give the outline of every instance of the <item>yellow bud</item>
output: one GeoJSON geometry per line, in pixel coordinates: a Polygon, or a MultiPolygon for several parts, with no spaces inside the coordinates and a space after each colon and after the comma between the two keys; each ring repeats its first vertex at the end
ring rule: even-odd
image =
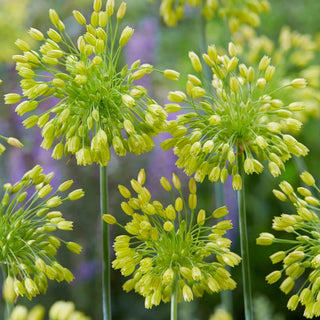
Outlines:
{"type": "Polygon", "coordinates": [[[163,225],[164,230],[168,232],[172,231],[174,228],[174,226],[172,222],[170,221],[166,221],[163,225]]]}
{"type": "Polygon", "coordinates": [[[10,93],[5,95],[5,104],[14,104],[20,101],[21,100],[21,96],[18,94],[12,93],[10,93]]]}
{"type": "Polygon", "coordinates": [[[22,148],[23,146],[23,145],[18,139],[11,137],[9,137],[7,141],[8,143],[9,144],[18,148],[22,148]]]}
{"type": "Polygon", "coordinates": [[[269,233],[260,233],[259,238],[256,239],[256,244],[259,245],[266,245],[264,246],[271,245],[273,242],[274,238],[275,238],[273,234],[269,233]]]}
{"type": "Polygon", "coordinates": [[[277,252],[274,254],[270,256],[270,259],[273,264],[280,262],[286,257],[286,253],[284,251],[281,251],[277,252]]]}
{"type": "Polygon", "coordinates": [[[47,35],[54,41],[58,43],[62,41],[62,39],[58,32],[51,28],[47,31],[47,35]]]}
{"type": "Polygon", "coordinates": [[[216,60],[218,55],[217,56],[217,51],[215,45],[209,45],[207,51],[209,56],[211,60],[215,61],[216,60]]]}
{"type": "Polygon", "coordinates": [[[240,175],[239,174],[235,174],[233,177],[232,184],[234,190],[241,190],[242,186],[242,180],[240,175]]]}
{"type": "Polygon", "coordinates": [[[102,4],[102,0],[94,0],[93,7],[94,11],[99,12],[97,11],[101,10],[102,4]]]}
{"type": "Polygon", "coordinates": [[[15,43],[15,44],[20,50],[25,51],[30,51],[30,49],[31,49],[29,44],[23,40],[19,39],[17,39],[15,43]]]}
{"type": "MultiPolygon", "coordinates": [[[[233,57],[228,63],[227,67],[227,71],[230,72],[231,72],[237,67],[239,60],[237,57],[233,57]]],[[[252,81],[247,80],[250,82],[252,81]]]]}
{"type": "Polygon", "coordinates": [[[184,92],[180,91],[170,91],[168,96],[168,100],[172,101],[173,102],[182,102],[186,100],[186,96],[184,92]]]}
{"type": "Polygon", "coordinates": [[[121,35],[120,37],[119,44],[121,47],[125,46],[131,37],[134,31],[135,30],[130,27],[126,26],[124,30],[123,30],[121,35]]]}
{"type": "Polygon", "coordinates": [[[287,306],[288,309],[292,311],[296,310],[297,306],[298,306],[299,302],[300,299],[298,295],[292,295],[288,301],[287,306]]]}
{"type": "Polygon", "coordinates": [[[221,120],[221,117],[218,115],[212,115],[211,117],[210,115],[209,121],[210,125],[214,125],[213,126],[220,124],[221,120]]]}
{"type": "Polygon", "coordinates": [[[287,277],[281,284],[280,286],[280,290],[284,292],[286,294],[288,294],[293,288],[295,283],[293,279],[291,277],[287,277]]]}
{"type": "Polygon", "coordinates": [[[193,67],[196,72],[201,72],[202,70],[202,66],[199,58],[197,54],[191,51],[189,53],[189,57],[191,61],[193,67]]]}
{"type": "Polygon", "coordinates": [[[222,207],[216,209],[212,214],[214,218],[221,218],[227,215],[229,212],[226,206],[222,206],[222,207]]]}
{"type": "Polygon", "coordinates": [[[194,178],[191,178],[189,181],[189,189],[190,193],[196,193],[197,189],[196,183],[194,178]]]}
{"type": "Polygon", "coordinates": [[[174,186],[177,190],[180,190],[181,188],[181,183],[179,178],[174,172],[172,175],[172,182],[174,186]]]}
{"type": "Polygon", "coordinates": [[[52,23],[56,26],[58,26],[60,21],[59,17],[57,13],[54,9],[50,9],[49,12],[49,17],[52,23]]]}
{"type": "Polygon", "coordinates": [[[138,174],[138,179],[137,179],[140,184],[142,185],[144,184],[146,180],[146,176],[145,171],[144,169],[141,169],[138,174]]]}
{"type": "Polygon", "coordinates": [[[306,87],[307,83],[307,81],[305,79],[301,78],[296,78],[298,79],[294,79],[291,83],[291,86],[294,88],[302,88],[306,87]]]}
{"type": "Polygon", "coordinates": [[[232,57],[236,56],[237,52],[236,46],[231,42],[229,42],[228,47],[228,51],[230,56],[232,57]]]}
{"type": "Polygon", "coordinates": [[[281,277],[281,271],[277,271],[279,270],[275,271],[274,271],[266,276],[266,281],[270,284],[272,284],[278,281],[281,277]]]}
{"type": "Polygon", "coordinates": [[[233,92],[236,93],[239,91],[239,83],[237,79],[238,78],[232,77],[230,79],[230,87],[233,92]]]}
{"type": "Polygon", "coordinates": [[[84,16],[83,17],[82,13],[76,10],[73,10],[72,13],[76,21],[81,25],[86,25],[86,20],[84,16]]]}
{"type": "Polygon", "coordinates": [[[188,203],[191,210],[194,210],[196,208],[197,204],[197,198],[196,194],[190,194],[189,196],[188,203]]]}
{"type": "Polygon", "coordinates": [[[99,14],[99,26],[103,28],[106,26],[108,20],[108,16],[106,12],[104,12],[100,11],[99,14]]]}
{"type": "Polygon", "coordinates": [[[5,280],[2,288],[2,292],[4,300],[8,303],[12,303],[14,302],[16,298],[16,294],[14,290],[14,281],[12,277],[10,276],[8,276],[5,280]]]}
{"type": "Polygon", "coordinates": [[[69,193],[68,196],[69,200],[73,201],[76,200],[77,200],[83,197],[84,196],[84,192],[83,189],[79,189],[75,190],[69,193]]]}
{"type": "Polygon", "coordinates": [[[261,71],[265,71],[268,67],[271,61],[271,58],[267,57],[269,56],[264,56],[260,61],[259,66],[259,70],[261,71]]]}
{"type": "Polygon", "coordinates": [[[202,210],[199,210],[197,217],[197,222],[201,227],[204,223],[206,218],[206,214],[205,210],[201,209],[202,210]]]}
{"type": "Polygon", "coordinates": [[[29,31],[30,36],[36,40],[40,41],[44,40],[44,36],[42,32],[37,29],[33,28],[30,28],[29,31]]]}
{"type": "Polygon", "coordinates": [[[167,70],[164,70],[163,75],[167,78],[171,80],[179,80],[180,73],[174,70],[169,69],[165,69],[167,70]]]}
{"type": "Polygon", "coordinates": [[[253,67],[250,66],[247,71],[247,81],[249,82],[253,82],[254,78],[254,71],[253,67]]]}
{"type": "Polygon", "coordinates": [[[117,19],[121,20],[125,16],[126,10],[126,3],[124,2],[122,2],[117,12],[117,19]]]}
{"type": "Polygon", "coordinates": [[[82,252],[82,247],[78,244],[74,242],[68,242],[67,244],[67,248],[72,252],[78,254],[80,254],[81,250],[82,252]]]}
{"type": "Polygon", "coordinates": [[[265,73],[265,80],[268,82],[270,82],[272,79],[274,75],[275,71],[275,67],[273,66],[271,66],[269,65],[266,70],[265,73]]]}
{"type": "Polygon", "coordinates": [[[304,183],[310,186],[314,186],[315,184],[315,180],[311,174],[309,172],[305,171],[304,172],[303,171],[301,175],[300,173],[300,177],[304,183]]]}
{"type": "Polygon", "coordinates": [[[183,287],[182,291],[183,297],[186,302],[189,302],[193,300],[193,293],[191,288],[190,288],[186,283],[183,287]]]}
{"type": "Polygon", "coordinates": [[[257,81],[257,86],[262,89],[265,88],[266,84],[266,79],[262,78],[259,78],[257,81]]]}
{"type": "Polygon", "coordinates": [[[106,6],[106,12],[108,16],[112,16],[112,15],[114,11],[114,0],[108,0],[106,6]]]}
{"type": "Polygon", "coordinates": [[[126,106],[130,108],[132,108],[135,104],[135,99],[130,96],[131,95],[125,94],[123,95],[122,96],[122,101],[124,104],[126,106]]]}

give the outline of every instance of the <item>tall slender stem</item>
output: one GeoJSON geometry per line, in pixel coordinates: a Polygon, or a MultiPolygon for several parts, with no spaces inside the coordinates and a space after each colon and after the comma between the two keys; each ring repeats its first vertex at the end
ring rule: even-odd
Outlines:
{"type": "Polygon", "coordinates": [[[177,318],[178,300],[178,281],[177,277],[176,277],[173,283],[172,289],[171,300],[171,307],[170,320],[176,320],[179,318],[177,318]]]}
{"type": "Polygon", "coordinates": [[[102,292],[103,320],[112,320],[111,311],[111,295],[110,258],[109,228],[108,224],[104,223],[103,224],[102,215],[108,213],[108,189],[107,166],[100,166],[100,203],[101,215],[103,248],[102,267],[102,292]]]}
{"type": "Polygon", "coordinates": [[[242,268],[243,290],[244,296],[245,318],[247,320],[253,320],[253,304],[251,284],[251,278],[249,258],[248,239],[247,225],[246,216],[245,193],[244,172],[242,162],[239,167],[241,168],[242,189],[238,191],[238,200],[239,220],[240,238],[242,261],[242,268]]]}

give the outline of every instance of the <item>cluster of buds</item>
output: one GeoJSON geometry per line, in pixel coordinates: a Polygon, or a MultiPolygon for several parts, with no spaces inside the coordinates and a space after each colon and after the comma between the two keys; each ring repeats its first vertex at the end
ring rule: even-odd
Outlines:
{"type": "Polygon", "coordinates": [[[319,106],[320,96],[318,92],[320,85],[320,67],[316,64],[312,64],[316,57],[317,53],[317,45],[315,39],[309,34],[304,34],[291,30],[287,25],[281,29],[277,43],[275,43],[265,35],[261,36],[257,36],[253,30],[249,33],[244,29],[241,37],[237,39],[237,43],[243,48],[243,56],[246,62],[250,64],[255,64],[264,54],[271,55],[274,65],[280,68],[275,80],[280,84],[294,68],[296,75],[305,78],[308,82],[308,87],[293,94],[289,93],[284,98],[287,104],[298,98],[304,101],[305,107],[303,110],[295,112],[295,116],[304,123],[310,117],[315,117],[319,116],[319,106]]]}
{"type": "MultiPolygon", "coordinates": [[[[49,311],[49,320],[89,320],[91,319],[81,312],[76,310],[73,302],[57,301],[51,307],[49,311]]],[[[24,306],[19,305],[14,308],[12,312],[9,320],[44,320],[46,312],[44,307],[40,305],[37,305],[30,310],[30,311],[24,306]]]]}
{"type": "MultiPolygon", "coordinates": [[[[10,104],[19,103],[15,109],[19,116],[37,109],[38,113],[25,119],[23,123],[26,128],[37,126],[42,129],[43,141],[41,145],[46,150],[52,147],[56,139],[60,141],[53,147],[52,158],[59,159],[64,155],[75,155],[79,165],[87,165],[94,162],[104,166],[109,163],[111,144],[118,156],[124,156],[127,151],[139,154],[151,150],[154,144],[151,138],[165,129],[167,114],[148,94],[146,88],[134,84],[134,81],[153,71],[153,65],[141,64],[139,59],[130,66],[121,66],[119,60],[120,54],[135,31],[127,25],[118,36],[119,25],[126,12],[126,3],[122,3],[116,12],[113,0],[108,0],[104,12],[101,0],[94,0],[90,24],[79,11],[73,11],[74,19],[87,30],[78,38],[76,46],[65,31],[65,26],[54,9],[50,9],[49,15],[54,28],[49,29],[46,36],[39,30],[31,28],[29,33],[32,38],[42,43],[38,52],[31,49],[28,43],[20,39],[15,42],[24,54],[13,56],[19,75],[23,78],[20,83],[22,95],[10,93],[5,96],[5,103],[10,104]],[[41,103],[52,97],[58,98],[59,102],[44,112],[39,110],[41,103]]],[[[165,70],[162,74],[176,80],[180,75],[172,70],[165,70]]]]}
{"type": "Polygon", "coordinates": [[[280,183],[280,190],[273,190],[274,194],[279,200],[289,202],[295,207],[296,214],[283,214],[273,220],[273,229],[279,231],[284,231],[294,236],[294,238],[287,239],[277,238],[271,233],[261,233],[257,240],[257,244],[262,245],[270,245],[274,243],[279,243],[290,247],[283,251],[278,251],[270,256],[270,258],[273,264],[282,263],[282,267],[266,276],[266,279],[269,284],[273,284],[285,276],[285,278],[280,285],[280,290],[288,295],[294,288],[296,283],[299,287],[298,291],[290,297],[287,306],[289,310],[295,310],[300,302],[305,308],[304,315],[307,319],[320,316],[320,220],[319,216],[320,208],[320,201],[312,193],[309,187],[313,187],[318,192],[320,192],[312,175],[305,171],[300,176],[303,181],[308,187],[298,187],[296,193],[293,187],[286,181],[280,183]],[[300,282],[300,278],[304,278],[304,281],[300,282]]]}
{"type": "MultiPolygon", "coordinates": [[[[233,187],[236,191],[242,188],[242,183],[240,172],[243,163],[244,171],[248,174],[261,173],[263,169],[263,161],[268,160],[268,167],[271,174],[276,177],[285,169],[284,163],[293,155],[298,156],[304,156],[308,153],[308,149],[289,134],[284,133],[288,128],[296,132],[300,130],[301,122],[292,117],[292,112],[303,107],[301,103],[296,102],[286,105],[277,95],[281,89],[290,88],[301,88],[306,86],[306,80],[298,78],[278,88],[274,87],[272,81],[276,68],[270,64],[271,59],[265,55],[260,61],[256,68],[239,63],[236,48],[233,43],[229,43],[228,54],[219,56],[214,45],[209,46],[207,54],[203,54],[203,60],[213,73],[211,87],[195,75],[189,73],[186,87],[187,95],[181,91],[170,91],[168,98],[172,103],[166,105],[166,111],[171,112],[176,112],[182,108],[178,103],[184,103],[192,112],[177,116],[176,120],[169,122],[168,130],[173,137],[163,142],[162,146],[164,150],[173,149],[178,158],[176,165],[180,168],[184,168],[187,175],[195,174],[196,181],[202,181],[207,175],[210,181],[218,182],[219,178],[223,184],[229,175],[233,175],[233,187]]],[[[199,73],[203,72],[203,67],[199,57],[196,53],[190,51],[189,56],[194,70],[199,73]]]]}
{"type": "Polygon", "coordinates": [[[268,0],[252,0],[246,1],[222,0],[207,0],[203,1],[199,0],[161,0],[160,13],[165,23],[169,26],[175,26],[184,16],[184,10],[186,5],[193,7],[199,7],[203,4],[202,13],[205,18],[211,19],[217,16],[223,19],[227,19],[229,30],[233,33],[237,31],[240,25],[245,24],[254,27],[258,27],[260,24],[260,19],[259,14],[268,12],[270,7],[268,0]]]}
{"type": "MultiPolygon", "coordinates": [[[[13,137],[5,137],[1,135],[0,134],[0,139],[4,140],[8,144],[18,148],[22,148],[23,146],[23,144],[17,139],[13,137]]],[[[6,148],[1,142],[0,145],[0,156],[6,149],[6,148]]]]}
{"type": "Polygon", "coordinates": [[[224,220],[216,224],[209,223],[211,219],[224,217],[228,212],[227,207],[220,207],[208,216],[203,209],[196,212],[197,203],[196,186],[196,181],[192,177],[189,182],[189,196],[187,201],[183,196],[181,190],[181,183],[177,175],[173,174],[171,184],[166,178],[162,177],[160,182],[164,190],[171,194],[174,203],[164,206],[157,200],[152,201],[150,192],[144,187],[145,179],[145,172],[141,169],[136,180],[131,180],[131,185],[138,197],[133,197],[129,189],[120,184],[119,191],[126,200],[121,205],[122,210],[132,219],[124,226],[120,225],[112,215],[108,214],[104,215],[104,220],[110,224],[117,224],[126,230],[128,234],[116,236],[114,244],[116,258],[113,262],[113,268],[121,270],[123,276],[133,276],[123,284],[123,289],[128,292],[134,290],[145,298],[145,307],[150,308],[154,305],[159,305],[161,301],[169,303],[172,293],[177,292],[178,300],[182,298],[188,302],[192,300],[194,296],[201,297],[205,291],[210,294],[224,290],[236,288],[236,284],[225,267],[226,265],[232,267],[240,263],[241,258],[230,250],[231,240],[223,237],[228,229],[232,228],[231,220],[224,220]],[[178,193],[177,197],[173,194],[178,193]]]}
{"type": "Polygon", "coordinates": [[[77,189],[62,198],[61,194],[71,187],[73,181],[69,180],[61,184],[56,191],[52,192],[50,182],[53,177],[53,172],[46,175],[42,173],[42,168],[38,165],[25,174],[21,180],[12,185],[8,183],[4,185],[4,194],[0,203],[0,266],[4,271],[7,277],[3,288],[5,300],[9,302],[15,301],[16,296],[25,296],[30,299],[40,293],[45,293],[48,285],[46,279],[71,282],[74,278],[69,270],[59,264],[55,257],[59,248],[63,243],[72,252],[79,254],[82,246],[74,242],[67,242],[52,234],[57,230],[68,231],[73,229],[73,222],[64,219],[61,212],[55,209],[65,201],[75,201],[84,195],[83,189],[77,189]]]}

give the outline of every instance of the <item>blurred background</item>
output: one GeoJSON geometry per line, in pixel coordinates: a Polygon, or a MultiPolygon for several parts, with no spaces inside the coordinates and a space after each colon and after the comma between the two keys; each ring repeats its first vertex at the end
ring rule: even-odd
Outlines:
{"type": "MultiPolygon", "coordinates": [[[[248,177],[247,199],[249,235],[254,297],[256,296],[257,320],[302,319],[302,311],[291,312],[286,309],[287,298],[276,285],[269,286],[263,278],[274,269],[268,256],[276,251],[275,247],[258,247],[254,243],[260,232],[270,232],[273,217],[283,212],[292,213],[292,208],[278,201],[271,192],[284,179],[298,187],[299,181],[298,175],[305,167],[316,177],[320,177],[320,127],[319,123],[320,107],[320,72],[318,66],[320,62],[320,0],[270,0],[271,11],[261,15],[261,25],[254,31],[248,27],[233,36],[233,40],[243,44],[243,60],[253,64],[266,53],[274,57],[274,61],[277,65],[276,77],[281,81],[306,76],[311,87],[302,93],[301,99],[308,100],[307,112],[300,115],[304,123],[299,138],[311,151],[304,161],[289,160],[284,174],[274,179],[266,169],[262,174],[248,177]]],[[[51,153],[40,148],[41,138],[39,129],[33,128],[26,131],[21,123],[23,119],[15,114],[14,108],[1,102],[0,131],[3,135],[18,137],[26,146],[21,150],[10,148],[1,156],[0,169],[0,183],[15,182],[29,169],[38,163],[48,172],[54,171],[56,184],[74,178],[76,186],[85,189],[85,198],[63,207],[64,215],[75,221],[74,231],[68,240],[80,243],[84,249],[78,257],[61,248],[58,259],[73,272],[76,278],[71,285],[51,281],[47,295],[35,298],[32,302],[19,298],[19,302],[30,306],[40,303],[48,307],[56,300],[74,301],[78,309],[95,319],[101,319],[101,276],[100,255],[101,251],[99,201],[99,166],[77,167],[74,159],[63,158],[60,162],[50,158],[51,153]]],[[[128,0],[127,16],[124,23],[134,28],[135,32],[127,47],[123,60],[129,64],[139,58],[144,63],[156,65],[158,69],[173,68],[184,74],[179,83],[168,82],[158,74],[144,79],[144,84],[160,104],[165,104],[168,91],[184,87],[187,73],[192,71],[187,51],[204,52],[204,41],[225,49],[232,37],[226,23],[218,17],[204,22],[199,8],[186,7],[184,19],[174,28],[166,26],[159,15],[160,1],[150,2],[143,0],[128,0]]],[[[1,95],[10,92],[19,92],[18,84],[19,80],[11,56],[19,53],[14,44],[17,38],[28,39],[27,30],[32,26],[44,32],[50,28],[48,10],[54,7],[64,22],[70,35],[76,39],[81,30],[72,17],[72,10],[77,9],[88,17],[92,10],[92,0],[0,0],[0,78],[4,81],[0,88],[1,95]]],[[[118,184],[129,186],[130,179],[135,178],[140,168],[146,168],[148,186],[151,192],[161,197],[160,176],[170,177],[175,171],[183,181],[188,179],[174,166],[175,158],[171,151],[163,152],[158,144],[168,135],[164,134],[155,139],[156,147],[149,153],[138,157],[129,154],[122,159],[113,154],[109,167],[109,211],[125,224],[126,218],[120,208],[121,198],[117,189],[118,184]]],[[[115,320],[156,319],[169,319],[169,303],[145,311],[143,298],[134,293],[124,293],[121,288],[125,280],[118,271],[112,271],[113,314],[115,320]]],[[[209,319],[221,301],[220,295],[206,296],[189,304],[180,303],[180,318],[186,320],[209,319]]],[[[232,249],[240,254],[237,226],[236,196],[228,183],[224,187],[226,200],[230,210],[235,228],[229,235],[232,239],[232,249]]],[[[213,185],[207,180],[199,188],[199,206],[209,212],[216,208],[213,185]]],[[[243,310],[241,284],[241,266],[234,268],[233,275],[239,286],[232,294],[234,319],[243,319],[243,310]]],[[[112,239],[121,231],[114,227],[111,231],[112,239]]],[[[289,95],[283,99],[290,101],[289,95]]]]}

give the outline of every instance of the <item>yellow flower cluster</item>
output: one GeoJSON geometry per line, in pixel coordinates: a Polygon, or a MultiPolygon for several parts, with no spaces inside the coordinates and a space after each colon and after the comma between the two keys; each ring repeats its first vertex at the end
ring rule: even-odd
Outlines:
{"type": "MultiPolygon", "coordinates": [[[[285,169],[284,163],[291,158],[291,154],[298,156],[305,156],[309,150],[292,136],[285,133],[288,129],[298,133],[302,123],[293,117],[293,111],[302,110],[303,106],[300,102],[293,102],[286,106],[279,96],[279,91],[286,88],[302,88],[306,86],[306,81],[301,78],[295,79],[280,87],[274,87],[272,79],[275,73],[275,67],[271,65],[271,59],[265,55],[256,67],[239,64],[236,47],[233,43],[229,43],[228,54],[219,55],[214,45],[209,46],[207,52],[202,56],[205,63],[210,69],[212,73],[212,80],[209,86],[203,78],[189,73],[186,88],[187,95],[181,91],[170,91],[168,98],[172,103],[166,105],[166,111],[175,113],[181,109],[180,103],[185,103],[182,107],[190,110],[191,112],[177,116],[177,120],[169,121],[168,130],[173,137],[163,142],[162,146],[164,150],[173,149],[178,158],[176,164],[179,168],[183,168],[188,175],[195,174],[196,181],[202,181],[207,175],[210,181],[218,182],[219,178],[223,184],[229,175],[233,175],[233,187],[236,191],[242,188],[242,182],[240,174],[242,167],[247,174],[260,173],[263,169],[262,163],[267,160],[270,173],[276,177],[285,169]]],[[[196,53],[188,52],[194,70],[202,76],[204,66],[196,53]]]]}
{"type": "Polygon", "coordinates": [[[46,175],[42,173],[42,168],[38,165],[25,174],[21,180],[13,185],[9,183],[4,185],[4,194],[0,203],[0,232],[1,236],[0,243],[0,265],[7,277],[4,285],[5,299],[9,302],[15,301],[16,296],[25,296],[30,299],[40,293],[45,293],[48,286],[47,279],[71,282],[74,278],[69,270],[59,264],[55,257],[58,249],[62,243],[72,252],[79,254],[82,246],[74,242],[67,242],[52,234],[57,230],[68,231],[73,229],[73,222],[64,219],[61,212],[54,209],[64,202],[77,200],[85,194],[81,188],[73,191],[63,198],[59,194],[69,189],[73,183],[71,179],[63,183],[52,193],[50,182],[53,177],[53,172],[46,175]]]}
{"type": "Polygon", "coordinates": [[[27,42],[18,39],[15,44],[23,51],[23,55],[14,55],[14,59],[19,75],[23,78],[20,83],[23,92],[22,96],[13,93],[5,95],[5,102],[10,105],[19,102],[15,110],[20,115],[33,111],[45,101],[53,97],[60,99],[54,106],[43,112],[39,111],[37,115],[32,115],[22,122],[26,128],[37,126],[42,129],[43,141],[41,145],[46,150],[52,147],[56,139],[61,140],[53,147],[52,158],[59,159],[64,155],[75,155],[79,165],[87,165],[96,162],[103,166],[107,165],[110,159],[110,149],[111,145],[119,156],[124,156],[128,150],[137,154],[149,151],[154,145],[151,137],[165,129],[167,114],[162,107],[149,97],[145,87],[134,85],[134,81],[153,71],[153,66],[136,61],[130,66],[121,66],[119,61],[120,53],[135,31],[127,25],[118,36],[120,23],[126,13],[126,3],[122,3],[116,12],[113,0],[108,0],[104,11],[101,0],[94,0],[93,11],[89,24],[79,11],[73,11],[74,19],[85,28],[84,34],[79,37],[75,45],[65,31],[65,26],[54,9],[50,9],[49,15],[55,29],[51,28],[47,31],[47,37],[39,30],[31,28],[29,32],[32,38],[42,43],[38,52],[31,49],[27,42]]]}
{"type": "MultiPolygon", "coordinates": [[[[275,43],[265,35],[261,36],[257,36],[255,31],[243,28],[240,37],[237,38],[236,43],[243,48],[243,56],[246,62],[250,64],[257,63],[264,54],[270,55],[279,72],[275,80],[281,83],[289,74],[293,72],[300,77],[305,78],[308,82],[308,87],[294,94],[294,98],[304,100],[305,107],[303,111],[295,112],[304,123],[310,116],[315,117],[319,116],[319,107],[320,97],[319,93],[320,83],[320,67],[314,63],[317,53],[317,46],[315,40],[310,34],[302,34],[296,31],[291,30],[287,25],[281,29],[277,43],[275,43]]],[[[292,102],[292,94],[288,94],[285,98],[287,103],[292,102]]]]}
{"type": "MultiPolygon", "coordinates": [[[[285,278],[280,285],[280,290],[288,295],[294,288],[300,286],[296,293],[291,296],[287,305],[288,309],[295,310],[300,302],[305,309],[303,315],[307,318],[311,318],[320,316],[320,247],[319,243],[320,235],[320,220],[319,216],[320,208],[320,202],[318,198],[312,194],[310,188],[302,187],[297,187],[297,193],[287,181],[280,182],[280,190],[273,190],[275,196],[282,201],[290,202],[295,208],[296,214],[283,214],[273,219],[273,229],[279,231],[284,231],[294,236],[289,239],[277,238],[272,233],[261,233],[257,240],[257,244],[262,245],[269,245],[276,243],[286,246],[286,249],[274,253],[270,257],[273,264],[282,263],[282,267],[266,276],[266,279],[269,284],[273,284],[285,276],[285,278]],[[303,277],[304,281],[298,281],[303,277]]],[[[306,185],[312,187],[319,193],[320,189],[316,185],[313,176],[307,172],[303,172],[300,177],[306,185]]]]}
{"type": "Polygon", "coordinates": [[[197,203],[196,184],[193,178],[189,180],[189,189],[190,193],[187,201],[183,196],[181,190],[181,182],[174,173],[172,177],[172,185],[164,176],[160,180],[162,187],[172,195],[173,203],[166,206],[156,200],[152,201],[150,192],[144,187],[145,179],[145,174],[143,169],[139,174],[137,180],[131,180],[131,185],[138,197],[133,197],[130,190],[123,186],[119,185],[119,191],[126,200],[121,205],[122,210],[132,219],[125,226],[121,226],[112,215],[106,214],[103,219],[110,224],[117,224],[126,230],[129,234],[117,236],[114,243],[116,258],[113,262],[113,268],[120,269],[124,276],[133,276],[123,284],[123,288],[126,292],[133,290],[145,297],[145,307],[150,308],[154,305],[159,305],[161,301],[166,302],[170,301],[172,293],[177,292],[178,300],[182,298],[188,302],[192,300],[194,296],[200,297],[206,292],[210,294],[224,290],[236,288],[236,284],[225,267],[227,265],[232,267],[240,263],[241,258],[229,250],[232,241],[224,237],[226,230],[233,228],[230,220],[224,220],[216,224],[212,224],[211,219],[224,217],[228,212],[226,207],[217,208],[210,216],[202,209],[196,212],[197,203]],[[178,196],[173,196],[176,191],[178,196]]]}
{"type": "Polygon", "coordinates": [[[270,3],[266,0],[246,0],[248,1],[240,0],[204,0],[206,1],[196,0],[161,0],[160,13],[165,23],[169,26],[175,26],[184,16],[185,5],[193,7],[201,6],[203,1],[202,11],[203,16],[208,19],[211,19],[217,16],[223,19],[227,19],[229,28],[232,33],[236,32],[241,24],[247,24],[253,27],[258,27],[260,24],[260,19],[259,14],[269,11],[270,3]]]}
{"type": "MultiPolygon", "coordinates": [[[[73,302],[57,301],[51,307],[49,311],[49,320],[90,320],[90,318],[84,315],[82,312],[75,310],[75,306],[73,302]]],[[[14,308],[12,312],[9,320],[45,320],[45,309],[42,305],[37,305],[29,311],[25,306],[18,305],[14,308]]]]}

